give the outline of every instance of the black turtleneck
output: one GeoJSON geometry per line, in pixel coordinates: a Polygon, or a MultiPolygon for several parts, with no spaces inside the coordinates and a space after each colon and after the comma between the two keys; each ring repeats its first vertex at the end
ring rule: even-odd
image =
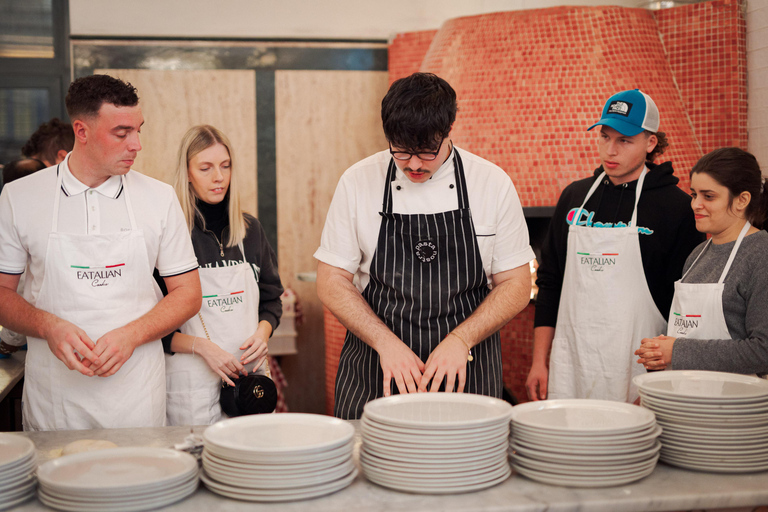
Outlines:
{"type": "Polygon", "coordinates": [[[229,196],[228,192],[223,201],[217,204],[211,204],[196,198],[196,205],[205,220],[205,228],[213,232],[219,240],[222,240],[222,233],[225,227],[229,226],[228,209],[228,204],[229,196]]]}

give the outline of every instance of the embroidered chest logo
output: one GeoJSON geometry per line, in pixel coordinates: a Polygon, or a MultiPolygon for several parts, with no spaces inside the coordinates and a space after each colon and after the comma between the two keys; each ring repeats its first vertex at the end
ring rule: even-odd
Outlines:
{"type": "Polygon", "coordinates": [[[122,271],[125,263],[104,266],[85,266],[71,265],[70,267],[76,271],[76,279],[83,281],[88,281],[92,287],[106,287],[122,277],[122,271]]]}
{"type": "Polygon", "coordinates": [[[221,313],[233,312],[236,305],[244,303],[244,290],[223,294],[216,294],[203,296],[204,305],[210,309],[218,309],[221,313]]]}
{"type": "Polygon", "coordinates": [[[424,263],[430,263],[436,259],[437,255],[437,247],[432,241],[428,240],[423,240],[418,242],[415,247],[415,252],[418,259],[424,263]]]}
{"type": "Polygon", "coordinates": [[[607,114],[618,114],[624,116],[628,116],[632,108],[632,104],[622,101],[613,101],[609,106],[607,114]]]}
{"type": "Polygon", "coordinates": [[[607,267],[615,266],[619,253],[599,253],[577,252],[580,265],[587,268],[592,272],[601,272],[606,270],[607,267]]]}
{"type": "Polygon", "coordinates": [[[683,315],[673,311],[674,320],[673,324],[676,334],[681,336],[685,336],[693,330],[698,328],[701,320],[701,315],[683,315]]]}

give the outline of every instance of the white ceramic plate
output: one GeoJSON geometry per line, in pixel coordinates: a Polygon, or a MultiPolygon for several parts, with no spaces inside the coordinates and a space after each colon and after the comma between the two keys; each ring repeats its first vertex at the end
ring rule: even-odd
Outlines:
{"type": "Polygon", "coordinates": [[[732,437],[742,437],[751,439],[768,434],[768,425],[753,427],[742,427],[738,426],[726,427],[721,426],[713,427],[697,425],[691,425],[676,423],[664,420],[659,420],[659,424],[662,428],[664,433],[681,433],[691,435],[697,435],[703,437],[715,436],[732,437]]]}
{"type": "Polygon", "coordinates": [[[571,487],[593,488],[623,485],[635,482],[651,474],[655,467],[632,474],[616,477],[586,477],[554,475],[546,472],[539,471],[521,466],[513,463],[512,466],[518,473],[533,480],[552,485],[571,487]]]}
{"type": "Polygon", "coordinates": [[[202,456],[203,466],[210,466],[214,467],[220,471],[231,471],[240,472],[243,474],[252,474],[256,476],[265,474],[277,476],[291,475],[296,476],[313,474],[315,472],[334,467],[344,463],[352,458],[352,452],[348,451],[338,456],[328,459],[315,462],[301,462],[290,464],[262,464],[233,462],[228,460],[219,458],[205,450],[202,456]]]}
{"type": "Polygon", "coordinates": [[[632,382],[645,393],[661,396],[703,398],[715,401],[725,402],[742,399],[757,399],[768,400],[768,381],[752,376],[721,372],[683,370],[645,373],[634,377],[632,382]]]}
{"type": "Polygon", "coordinates": [[[573,464],[567,464],[560,462],[549,462],[536,460],[516,454],[511,463],[555,475],[579,477],[597,476],[600,477],[613,477],[624,476],[641,472],[649,468],[653,468],[659,458],[658,454],[646,460],[625,464],[617,462],[612,466],[593,466],[575,463],[573,464]]]}
{"type": "Polygon", "coordinates": [[[274,453],[266,454],[222,448],[215,445],[207,445],[204,450],[217,457],[237,462],[261,465],[277,465],[281,464],[292,465],[299,463],[308,463],[326,461],[343,455],[348,456],[352,453],[354,446],[354,440],[350,440],[347,444],[325,451],[321,451],[306,453],[274,453]]]}
{"type": "Polygon", "coordinates": [[[28,494],[30,492],[34,491],[36,485],[36,481],[31,481],[23,484],[12,490],[9,490],[0,494],[0,503],[1,503],[7,500],[15,500],[15,499],[28,494]]]}
{"type": "Polygon", "coordinates": [[[712,419],[716,421],[729,417],[759,419],[768,424],[768,409],[764,409],[762,413],[758,410],[746,409],[739,410],[707,409],[696,405],[692,406],[685,406],[681,403],[667,403],[646,398],[641,398],[641,405],[648,408],[653,411],[659,411],[668,414],[691,418],[712,419]]]}
{"type": "Polygon", "coordinates": [[[12,508],[25,502],[35,497],[36,493],[34,489],[22,495],[12,499],[3,499],[0,503],[0,510],[4,510],[12,508]]]}
{"type": "Polygon", "coordinates": [[[41,489],[38,493],[39,500],[49,506],[56,509],[74,512],[98,512],[106,510],[113,512],[128,512],[148,510],[163,507],[181,500],[194,493],[199,483],[195,482],[161,495],[149,497],[137,496],[131,499],[94,501],[87,501],[63,498],[48,493],[41,489]]]}
{"type": "Polygon", "coordinates": [[[303,454],[325,452],[348,444],[354,436],[354,426],[347,421],[318,414],[286,413],[284,414],[265,414],[244,416],[221,421],[207,428],[203,434],[205,446],[212,445],[225,451],[231,450],[256,454],[303,454]]]}
{"type": "Polygon", "coordinates": [[[510,445],[515,444],[544,453],[566,453],[580,457],[586,457],[623,454],[628,455],[650,449],[655,445],[656,437],[639,443],[634,443],[622,446],[610,446],[602,447],[567,445],[568,444],[543,444],[535,442],[529,442],[528,440],[519,438],[512,438],[510,445]]]}
{"type": "Polygon", "coordinates": [[[669,456],[685,458],[695,461],[710,462],[722,462],[733,463],[744,462],[758,464],[768,464],[768,452],[758,453],[739,453],[728,451],[718,451],[714,450],[708,451],[694,451],[687,449],[681,449],[668,446],[664,446],[661,451],[665,457],[669,456]]]}
{"type": "Polygon", "coordinates": [[[454,485],[461,485],[470,482],[478,482],[496,478],[509,468],[509,464],[506,459],[501,459],[491,466],[460,472],[437,474],[422,473],[420,476],[415,476],[411,473],[405,473],[398,469],[393,470],[386,468],[382,468],[370,463],[365,458],[365,462],[361,459],[361,467],[366,475],[373,474],[384,477],[393,482],[407,483],[417,479],[420,485],[426,485],[432,487],[451,487],[454,485]]]}
{"type": "Polygon", "coordinates": [[[748,415],[725,415],[716,419],[710,416],[678,413],[668,413],[657,410],[652,411],[656,415],[657,421],[681,425],[686,425],[697,426],[705,424],[710,428],[756,427],[768,424],[768,419],[754,418],[748,415]]]}
{"type": "Polygon", "coordinates": [[[465,479],[458,475],[455,479],[447,478],[428,481],[400,475],[396,472],[382,471],[369,466],[363,468],[366,478],[377,484],[400,491],[406,491],[420,493],[439,493],[446,494],[459,493],[486,488],[497,484],[507,479],[511,473],[509,465],[505,463],[492,471],[474,475],[468,475],[465,479]]]}
{"type": "Polygon", "coordinates": [[[24,436],[18,434],[0,433],[0,471],[13,466],[14,464],[28,460],[34,456],[35,447],[33,442],[24,436]]]}
{"type": "Polygon", "coordinates": [[[464,452],[456,454],[438,451],[431,453],[414,454],[407,451],[400,451],[392,450],[386,447],[374,446],[364,444],[362,449],[373,455],[389,460],[405,462],[442,462],[446,464],[462,464],[491,458],[501,453],[506,453],[508,449],[508,442],[504,441],[496,446],[472,452],[464,452]]]}
{"type": "Polygon", "coordinates": [[[350,485],[357,475],[357,468],[352,473],[339,480],[318,486],[309,487],[304,490],[281,490],[275,491],[253,490],[245,489],[238,487],[229,486],[217,482],[210,479],[203,474],[201,478],[205,485],[213,492],[223,496],[245,501],[266,502],[282,502],[303,500],[323,496],[338,491],[350,485]]]}
{"type": "Polygon", "coordinates": [[[762,436],[758,438],[725,437],[717,436],[697,437],[692,435],[677,433],[666,433],[659,438],[665,444],[677,444],[683,446],[691,446],[691,445],[711,448],[718,447],[725,449],[730,447],[734,448],[749,449],[755,448],[760,449],[768,447],[768,437],[762,436]]]}
{"type": "Polygon", "coordinates": [[[651,446],[653,442],[662,432],[662,428],[658,425],[653,424],[647,429],[636,433],[612,436],[608,435],[584,436],[573,436],[565,433],[553,434],[538,433],[531,430],[516,428],[511,436],[512,440],[524,440],[528,443],[545,446],[563,446],[576,449],[589,450],[598,450],[603,449],[611,451],[623,448],[642,446],[651,446]]]}
{"type": "Polygon", "coordinates": [[[37,469],[37,476],[41,484],[51,489],[60,489],[66,491],[78,491],[84,494],[92,492],[101,493],[121,492],[126,490],[147,491],[157,488],[164,488],[184,480],[198,471],[197,460],[190,454],[170,449],[160,448],[134,447],[132,448],[115,448],[68,455],[46,462],[37,469]]]}
{"type": "Polygon", "coordinates": [[[208,477],[221,483],[235,487],[244,487],[252,489],[281,489],[304,488],[324,484],[341,478],[351,473],[355,466],[351,458],[347,463],[336,467],[314,472],[313,474],[293,477],[281,475],[264,475],[257,477],[250,475],[234,474],[226,471],[222,472],[210,467],[206,467],[205,471],[208,477]]]}
{"type": "Polygon", "coordinates": [[[747,414],[764,413],[768,412],[768,400],[757,402],[736,403],[719,401],[714,403],[710,401],[695,401],[691,398],[676,398],[662,396],[650,395],[644,392],[640,392],[642,401],[654,405],[683,411],[706,412],[716,414],[747,414]]]}
{"type": "Polygon", "coordinates": [[[33,467],[32,470],[24,471],[16,475],[11,475],[6,478],[0,479],[0,497],[5,492],[26,484],[30,482],[36,482],[36,479],[33,473],[33,467]]]}
{"type": "Polygon", "coordinates": [[[406,483],[391,481],[386,476],[366,475],[367,479],[374,483],[384,487],[390,488],[400,492],[407,492],[419,494],[433,494],[440,495],[473,492],[492,487],[501,483],[508,479],[511,473],[509,466],[499,476],[494,479],[487,479],[474,482],[464,482],[456,484],[447,489],[443,487],[433,487],[421,484],[418,479],[411,479],[406,483]]]}
{"type": "Polygon", "coordinates": [[[406,436],[411,439],[415,438],[422,439],[437,439],[473,436],[477,435],[480,436],[493,435],[497,433],[508,432],[510,427],[509,422],[505,421],[482,426],[454,427],[447,429],[441,429],[410,427],[403,427],[379,422],[363,414],[361,421],[362,430],[369,430],[378,432],[383,434],[399,436],[406,436]]]}
{"type": "Polygon", "coordinates": [[[395,426],[428,429],[445,429],[477,427],[491,425],[502,425],[509,422],[512,406],[503,400],[481,395],[465,393],[419,393],[415,394],[397,395],[377,399],[367,403],[364,408],[365,416],[377,422],[395,426]]]}
{"type": "Polygon", "coordinates": [[[663,455],[661,459],[664,463],[688,469],[705,472],[720,473],[747,473],[762,472],[768,470],[768,463],[757,464],[743,463],[745,462],[733,463],[709,462],[694,461],[684,458],[663,455]]]}
{"type": "Polygon", "coordinates": [[[644,430],[654,423],[655,419],[652,412],[646,409],[629,404],[602,400],[571,399],[530,402],[515,406],[512,413],[513,432],[516,428],[537,430],[550,433],[564,433],[573,434],[581,432],[586,434],[607,433],[617,434],[622,433],[631,433],[644,430]]]}
{"type": "Polygon", "coordinates": [[[447,465],[443,463],[407,463],[380,458],[363,450],[360,453],[360,461],[362,465],[371,466],[383,471],[390,471],[405,475],[414,475],[414,478],[420,479],[424,477],[436,478],[445,475],[465,474],[469,472],[485,471],[498,465],[506,463],[507,457],[507,453],[501,453],[494,457],[485,460],[458,465],[447,465]]]}
{"type": "Polygon", "coordinates": [[[398,453],[418,454],[431,455],[436,453],[457,454],[471,453],[493,448],[508,441],[508,434],[503,434],[490,439],[480,438],[465,438],[460,441],[453,441],[441,443],[432,443],[426,444],[398,442],[393,442],[369,435],[370,434],[363,434],[363,444],[367,446],[372,446],[382,450],[386,450],[398,453]]]}
{"type": "Polygon", "coordinates": [[[638,430],[617,433],[607,432],[560,431],[548,430],[515,423],[512,427],[512,434],[515,435],[536,437],[554,440],[566,440],[586,444],[590,443],[594,444],[615,443],[621,444],[626,441],[632,441],[653,434],[657,428],[655,421],[652,421],[644,427],[638,430]]]}
{"type": "Polygon", "coordinates": [[[631,453],[624,453],[601,455],[586,455],[574,454],[568,451],[560,452],[551,452],[534,449],[518,444],[513,444],[510,446],[515,452],[519,453],[528,458],[544,461],[568,464],[597,465],[610,465],[615,466],[617,463],[624,464],[648,460],[657,454],[663,445],[657,440],[654,445],[648,449],[642,451],[631,453]]]}
{"type": "Polygon", "coordinates": [[[50,496],[55,496],[62,499],[84,501],[99,501],[112,500],[116,501],[125,500],[132,500],[140,493],[142,498],[149,498],[161,496],[173,491],[190,486],[194,486],[199,481],[198,470],[181,480],[170,483],[164,486],[157,486],[150,488],[137,490],[133,488],[117,490],[112,490],[108,492],[84,492],[79,489],[67,489],[53,488],[41,483],[38,488],[50,496]]]}

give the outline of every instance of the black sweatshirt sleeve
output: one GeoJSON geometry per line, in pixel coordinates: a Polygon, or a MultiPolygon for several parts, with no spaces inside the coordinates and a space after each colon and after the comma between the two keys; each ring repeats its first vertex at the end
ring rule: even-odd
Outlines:
{"type": "Polygon", "coordinates": [[[274,331],[279,324],[282,313],[282,303],[280,297],[284,290],[278,272],[276,255],[267,238],[259,221],[253,217],[247,216],[249,224],[247,237],[248,241],[246,251],[250,261],[255,263],[259,268],[259,319],[269,321],[274,331]]]}

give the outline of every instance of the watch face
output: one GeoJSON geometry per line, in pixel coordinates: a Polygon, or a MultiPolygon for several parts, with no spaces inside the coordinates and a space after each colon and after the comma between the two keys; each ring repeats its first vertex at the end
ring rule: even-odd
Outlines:
{"type": "Polygon", "coordinates": [[[430,240],[423,240],[418,242],[415,246],[415,253],[418,259],[424,263],[430,263],[436,259],[437,255],[437,248],[435,244],[430,240]]]}

